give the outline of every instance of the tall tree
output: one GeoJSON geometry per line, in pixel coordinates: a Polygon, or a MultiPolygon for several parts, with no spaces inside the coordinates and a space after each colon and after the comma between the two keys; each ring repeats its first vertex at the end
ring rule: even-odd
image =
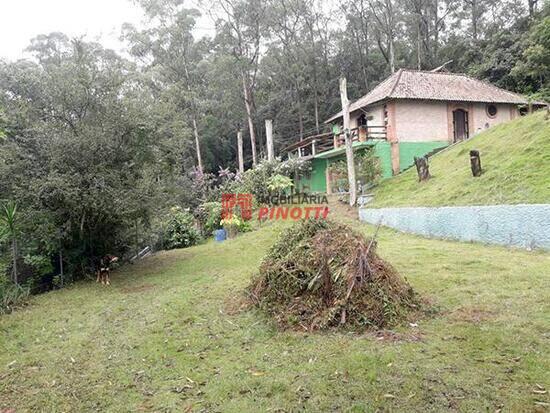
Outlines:
{"type": "Polygon", "coordinates": [[[265,6],[262,0],[218,0],[218,4],[223,11],[223,15],[217,19],[217,25],[219,32],[218,40],[225,44],[231,51],[239,66],[242,85],[244,103],[246,110],[248,127],[249,131],[253,165],[257,164],[256,136],[254,124],[255,104],[254,96],[255,92],[260,54],[265,6]]]}
{"type": "MultiPolygon", "coordinates": [[[[145,30],[136,30],[132,25],[125,25],[125,38],[129,41],[131,54],[142,62],[145,70],[151,77],[160,98],[163,102],[170,101],[178,108],[180,113],[175,116],[184,116],[184,122],[188,122],[192,128],[195,145],[195,150],[198,168],[203,170],[199,129],[199,101],[203,91],[203,85],[197,68],[206,51],[203,43],[195,42],[192,32],[195,25],[195,20],[201,15],[197,10],[183,8],[180,1],[176,0],[163,1],[149,0],[142,0],[141,3],[150,19],[151,27],[145,30]]],[[[176,118],[174,122],[181,121],[176,118]]]]}

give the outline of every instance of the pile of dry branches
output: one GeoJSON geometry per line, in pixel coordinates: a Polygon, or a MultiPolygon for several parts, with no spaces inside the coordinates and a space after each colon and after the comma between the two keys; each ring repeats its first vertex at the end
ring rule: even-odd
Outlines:
{"type": "Polygon", "coordinates": [[[418,308],[418,300],[409,284],[398,274],[394,268],[377,255],[375,235],[370,241],[347,226],[326,220],[306,220],[284,231],[264,259],[259,271],[248,290],[252,303],[273,316],[280,327],[313,330],[339,326],[344,326],[355,329],[374,328],[384,328],[402,321],[410,311],[418,308]]]}

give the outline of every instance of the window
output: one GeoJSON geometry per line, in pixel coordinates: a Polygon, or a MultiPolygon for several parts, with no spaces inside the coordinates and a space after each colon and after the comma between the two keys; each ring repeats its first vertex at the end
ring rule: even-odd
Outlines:
{"type": "Polygon", "coordinates": [[[497,106],[493,104],[490,104],[486,106],[486,110],[487,114],[490,118],[494,118],[496,116],[497,112],[497,106]]]}

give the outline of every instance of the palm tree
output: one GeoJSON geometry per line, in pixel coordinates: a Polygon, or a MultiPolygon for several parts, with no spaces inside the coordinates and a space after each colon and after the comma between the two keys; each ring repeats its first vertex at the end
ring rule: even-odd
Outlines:
{"type": "Polygon", "coordinates": [[[0,208],[0,222],[4,224],[1,229],[1,235],[11,238],[12,247],[13,269],[13,282],[18,285],[17,262],[17,248],[16,227],[17,205],[15,202],[9,202],[4,204],[0,208]]]}

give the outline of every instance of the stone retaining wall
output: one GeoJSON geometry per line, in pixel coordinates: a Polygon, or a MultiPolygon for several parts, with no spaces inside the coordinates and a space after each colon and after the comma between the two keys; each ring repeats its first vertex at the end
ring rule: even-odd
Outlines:
{"type": "Polygon", "coordinates": [[[359,208],[359,216],[361,220],[374,224],[378,223],[381,218],[383,225],[405,232],[431,237],[464,241],[473,241],[532,249],[550,249],[550,204],[521,204],[513,205],[474,206],[450,207],[426,207],[382,208],[378,209],[366,208],[359,208]]]}

